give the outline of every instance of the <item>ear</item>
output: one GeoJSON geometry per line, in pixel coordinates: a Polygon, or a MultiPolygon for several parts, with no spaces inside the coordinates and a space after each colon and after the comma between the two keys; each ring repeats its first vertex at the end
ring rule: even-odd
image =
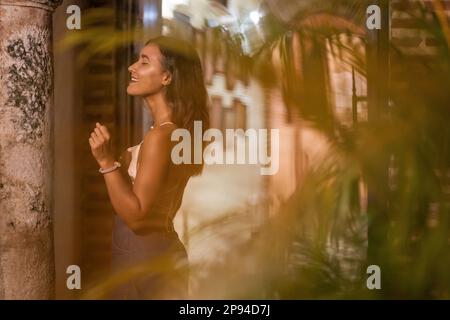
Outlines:
{"type": "Polygon", "coordinates": [[[165,72],[164,76],[163,77],[162,84],[165,86],[169,85],[172,80],[172,76],[169,72],[165,72]]]}

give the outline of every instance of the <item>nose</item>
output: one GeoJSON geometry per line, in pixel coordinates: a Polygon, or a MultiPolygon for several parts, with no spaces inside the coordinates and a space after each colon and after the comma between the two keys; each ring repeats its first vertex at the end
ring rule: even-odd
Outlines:
{"type": "Polygon", "coordinates": [[[133,64],[128,67],[128,71],[131,73],[135,71],[133,67],[135,65],[133,64]]]}

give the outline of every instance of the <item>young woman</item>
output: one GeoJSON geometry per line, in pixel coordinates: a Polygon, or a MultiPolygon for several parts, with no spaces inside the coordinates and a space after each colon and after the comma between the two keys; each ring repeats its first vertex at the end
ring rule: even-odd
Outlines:
{"type": "Polygon", "coordinates": [[[141,143],[128,149],[129,160],[116,161],[111,146],[111,137],[106,127],[97,123],[89,139],[91,150],[100,167],[99,171],[103,173],[110,200],[116,213],[112,241],[112,263],[114,271],[124,271],[126,281],[114,293],[114,298],[125,299],[187,299],[188,287],[188,259],[186,251],[173,226],[173,219],[181,204],[184,189],[190,177],[201,173],[203,165],[175,165],[171,159],[171,150],[177,142],[171,140],[171,133],[178,128],[188,129],[193,137],[193,129],[194,121],[201,121],[204,129],[209,127],[207,96],[200,60],[195,50],[189,43],[169,37],[158,37],[147,42],[141,51],[139,58],[129,69],[131,79],[127,89],[128,95],[143,97],[154,122],[141,143]],[[118,170],[119,166],[126,168],[126,172],[118,170]]]}

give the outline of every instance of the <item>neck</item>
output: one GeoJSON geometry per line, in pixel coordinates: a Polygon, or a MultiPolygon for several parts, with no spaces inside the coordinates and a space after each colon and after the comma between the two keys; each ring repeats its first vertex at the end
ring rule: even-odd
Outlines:
{"type": "Polygon", "coordinates": [[[147,105],[147,107],[152,116],[154,122],[154,126],[157,126],[167,121],[172,121],[172,114],[170,108],[168,104],[161,93],[150,96],[145,97],[144,99],[147,105]]]}

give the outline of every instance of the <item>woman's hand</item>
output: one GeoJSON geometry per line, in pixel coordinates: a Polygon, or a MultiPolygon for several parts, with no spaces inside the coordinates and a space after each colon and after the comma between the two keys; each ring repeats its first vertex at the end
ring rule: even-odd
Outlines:
{"type": "Polygon", "coordinates": [[[97,161],[101,168],[105,169],[113,166],[115,161],[111,146],[110,139],[110,135],[106,127],[97,122],[96,127],[91,134],[89,139],[89,143],[91,148],[91,151],[94,157],[97,161]]]}

